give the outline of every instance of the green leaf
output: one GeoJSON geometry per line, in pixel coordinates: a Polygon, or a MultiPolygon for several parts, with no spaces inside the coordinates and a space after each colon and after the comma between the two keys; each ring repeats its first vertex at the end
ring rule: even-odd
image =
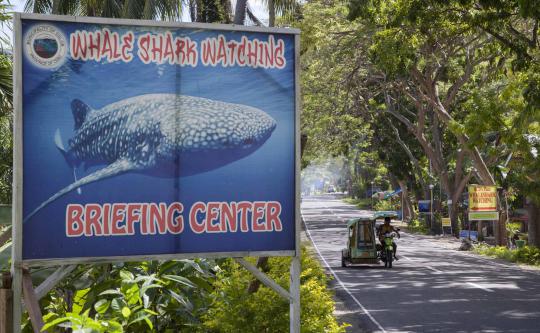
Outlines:
{"type": "Polygon", "coordinates": [[[111,302],[105,299],[101,299],[103,300],[100,300],[94,304],[94,308],[99,314],[103,314],[104,313],[109,309],[111,302]]]}
{"type": "Polygon", "coordinates": [[[128,318],[131,314],[131,310],[127,307],[123,307],[121,311],[123,316],[126,318],[128,318]]]}
{"type": "Polygon", "coordinates": [[[54,320],[44,325],[41,330],[42,332],[59,324],[70,320],[69,318],[63,317],[54,320]]]}
{"type": "Polygon", "coordinates": [[[110,295],[122,295],[122,294],[119,290],[115,289],[110,289],[105,291],[104,291],[99,294],[99,296],[110,295]]]}
{"type": "Polygon", "coordinates": [[[190,280],[184,277],[176,275],[164,275],[163,278],[172,281],[177,282],[184,285],[189,287],[194,288],[195,286],[190,280]]]}
{"type": "Polygon", "coordinates": [[[134,278],[134,276],[131,272],[123,270],[121,271],[120,272],[120,276],[124,283],[125,282],[133,282],[134,278]]]}

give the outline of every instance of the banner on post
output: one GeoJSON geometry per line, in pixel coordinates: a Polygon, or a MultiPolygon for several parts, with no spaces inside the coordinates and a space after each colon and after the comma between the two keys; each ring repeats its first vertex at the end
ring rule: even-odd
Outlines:
{"type": "Polygon", "coordinates": [[[469,212],[482,211],[490,211],[492,212],[497,210],[497,190],[496,186],[468,185],[469,201],[469,212]]]}
{"type": "Polygon", "coordinates": [[[72,18],[50,20],[45,16],[24,16],[22,20],[22,46],[19,73],[23,91],[22,100],[16,111],[22,113],[22,153],[23,179],[23,261],[72,260],[88,261],[111,258],[157,258],[180,254],[198,256],[239,256],[248,254],[293,255],[296,248],[296,159],[298,153],[296,87],[297,30],[229,27],[224,26],[152,23],[133,25],[131,21],[72,18]]]}

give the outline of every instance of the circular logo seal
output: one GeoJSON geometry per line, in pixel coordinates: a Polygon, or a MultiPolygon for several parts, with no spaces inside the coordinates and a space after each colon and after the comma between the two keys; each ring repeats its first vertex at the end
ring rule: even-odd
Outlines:
{"type": "Polygon", "coordinates": [[[55,68],[62,64],[65,59],[67,51],[67,44],[66,39],[62,32],[52,25],[44,24],[40,24],[31,28],[24,38],[24,49],[29,60],[36,65],[43,68],[55,68]]]}

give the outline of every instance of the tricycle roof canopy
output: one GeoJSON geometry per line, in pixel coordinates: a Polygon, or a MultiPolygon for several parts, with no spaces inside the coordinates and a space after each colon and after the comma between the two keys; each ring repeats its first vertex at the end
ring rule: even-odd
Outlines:
{"type": "Polygon", "coordinates": [[[391,218],[398,217],[398,216],[397,212],[393,211],[378,211],[374,213],[374,217],[375,219],[379,219],[389,217],[391,218]]]}
{"type": "Polygon", "coordinates": [[[347,225],[347,227],[349,227],[361,221],[373,221],[374,219],[374,215],[372,214],[366,214],[353,219],[348,220],[347,225]]]}

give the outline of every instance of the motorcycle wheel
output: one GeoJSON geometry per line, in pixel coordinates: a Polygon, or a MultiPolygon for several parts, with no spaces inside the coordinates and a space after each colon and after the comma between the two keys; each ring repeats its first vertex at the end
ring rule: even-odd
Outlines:
{"type": "Polygon", "coordinates": [[[388,268],[392,268],[393,256],[393,251],[391,249],[387,249],[386,252],[386,261],[388,264],[388,268]]]}

